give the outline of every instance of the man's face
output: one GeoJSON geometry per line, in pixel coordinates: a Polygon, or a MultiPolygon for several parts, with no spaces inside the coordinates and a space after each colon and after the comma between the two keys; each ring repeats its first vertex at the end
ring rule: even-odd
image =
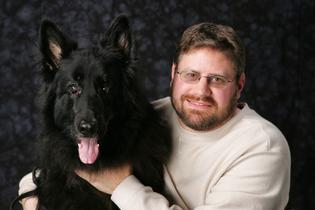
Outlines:
{"type": "Polygon", "coordinates": [[[219,127],[232,117],[236,110],[236,104],[245,83],[245,74],[241,75],[240,79],[236,82],[236,72],[234,69],[234,65],[226,55],[220,51],[209,48],[203,48],[199,49],[195,49],[181,55],[177,67],[173,63],[172,70],[171,98],[173,106],[179,117],[180,124],[185,128],[189,130],[208,131],[219,127]],[[216,75],[221,76],[231,81],[220,87],[216,87],[215,85],[211,85],[211,81],[205,77],[201,77],[200,80],[193,84],[185,82],[180,78],[180,74],[175,72],[182,72],[184,71],[191,71],[200,73],[201,76],[205,76],[216,75]]]}

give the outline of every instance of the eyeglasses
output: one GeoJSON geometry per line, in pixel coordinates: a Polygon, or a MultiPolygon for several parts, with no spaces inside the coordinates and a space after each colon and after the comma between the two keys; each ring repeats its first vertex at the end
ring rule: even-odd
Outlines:
{"type": "Polygon", "coordinates": [[[214,75],[202,76],[199,72],[193,71],[183,71],[181,72],[177,71],[176,73],[180,75],[180,79],[185,82],[191,84],[197,84],[200,80],[203,77],[207,78],[209,88],[210,87],[221,88],[233,81],[228,79],[223,76],[219,75],[214,75]]]}

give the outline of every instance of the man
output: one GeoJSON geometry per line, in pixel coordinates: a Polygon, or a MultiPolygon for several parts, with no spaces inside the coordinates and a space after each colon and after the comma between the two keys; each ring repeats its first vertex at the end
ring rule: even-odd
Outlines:
{"type": "MultiPolygon", "coordinates": [[[[112,200],[123,210],[151,210],[155,209],[164,210],[168,209],[177,210],[185,209],[208,210],[236,209],[247,210],[283,210],[288,202],[290,175],[290,152],[285,138],[275,126],[260,116],[245,103],[237,103],[245,83],[245,52],[244,47],[233,29],[227,26],[206,23],[202,23],[188,28],[183,34],[177,49],[172,67],[171,98],[164,98],[152,103],[169,122],[173,132],[174,150],[170,161],[165,167],[166,188],[169,195],[168,199],[159,194],[152,191],[150,187],[144,186],[133,175],[129,166],[108,170],[98,174],[91,174],[81,171],[77,171],[78,175],[85,179],[101,191],[112,194],[112,200]]],[[[20,192],[24,192],[34,188],[29,174],[20,181],[20,192]]],[[[36,203],[36,198],[27,198],[22,201],[24,210],[33,210],[36,203]]]]}

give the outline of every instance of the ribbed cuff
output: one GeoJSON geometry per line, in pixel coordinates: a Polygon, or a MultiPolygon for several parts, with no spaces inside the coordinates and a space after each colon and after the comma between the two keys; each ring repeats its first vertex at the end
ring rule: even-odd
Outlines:
{"type": "Polygon", "coordinates": [[[139,181],[135,176],[131,175],[130,175],[118,185],[112,194],[111,199],[121,210],[124,210],[135,209],[135,206],[131,203],[133,203],[134,199],[133,199],[137,193],[138,192],[145,188],[145,186],[141,183],[139,181]]]}
{"type": "Polygon", "coordinates": [[[19,185],[19,189],[18,194],[20,195],[22,194],[33,190],[36,189],[36,185],[33,182],[32,173],[29,173],[26,175],[20,180],[19,185]]]}

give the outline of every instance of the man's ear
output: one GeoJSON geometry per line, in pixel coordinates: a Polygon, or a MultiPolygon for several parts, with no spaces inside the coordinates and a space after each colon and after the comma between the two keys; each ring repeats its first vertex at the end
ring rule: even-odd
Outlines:
{"type": "Polygon", "coordinates": [[[245,73],[242,73],[240,76],[238,81],[237,82],[237,99],[239,99],[241,95],[242,90],[244,89],[245,83],[246,78],[245,73]]]}
{"type": "Polygon", "coordinates": [[[105,35],[101,40],[100,43],[104,49],[107,45],[111,45],[116,48],[121,49],[128,58],[131,54],[132,49],[133,45],[132,41],[131,30],[129,21],[128,17],[124,15],[120,15],[112,21],[105,35]]]}
{"type": "Polygon", "coordinates": [[[59,70],[58,69],[61,59],[62,59],[68,56],[73,50],[77,48],[77,43],[73,41],[66,37],[58,27],[52,22],[48,20],[44,20],[41,25],[40,30],[40,49],[43,59],[44,70],[53,71],[59,70]]]}
{"type": "Polygon", "coordinates": [[[170,87],[172,87],[174,78],[176,73],[176,69],[177,67],[175,63],[172,63],[171,79],[170,83],[170,87]]]}
{"type": "Polygon", "coordinates": [[[172,68],[171,77],[172,81],[174,77],[177,70],[176,69],[177,67],[175,63],[172,63],[172,68]]]}

